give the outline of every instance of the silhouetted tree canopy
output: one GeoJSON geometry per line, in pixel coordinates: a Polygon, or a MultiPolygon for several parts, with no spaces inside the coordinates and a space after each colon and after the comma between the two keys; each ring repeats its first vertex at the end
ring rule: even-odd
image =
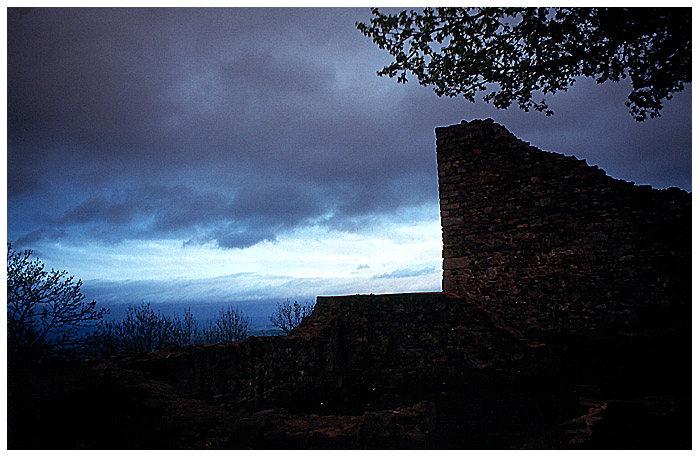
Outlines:
{"type": "Polygon", "coordinates": [[[422,86],[432,86],[438,96],[463,96],[472,103],[477,93],[488,90],[484,100],[503,110],[515,102],[525,111],[532,109],[553,115],[544,98],[536,102],[534,92],[540,91],[545,95],[567,90],[580,76],[592,77],[599,83],[630,78],[633,89],[626,103],[632,116],[638,121],[660,116],[661,105],[691,81],[691,8],[426,8],[420,11],[402,11],[398,14],[382,14],[375,8],[369,24],[356,23],[357,28],[393,57],[394,61],[377,73],[381,76],[397,77],[398,82],[406,83],[408,71],[416,76],[422,86]]]}
{"type": "Polygon", "coordinates": [[[82,280],[76,280],[65,271],[46,270],[44,264],[37,258],[31,260],[32,250],[17,252],[12,248],[12,244],[7,242],[7,333],[8,355],[12,359],[30,360],[56,356],[69,357],[80,356],[90,352],[99,338],[98,329],[102,322],[106,309],[97,309],[95,301],[85,302],[85,296],[80,292],[82,280]]]}
{"type": "Polygon", "coordinates": [[[291,303],[289,299],[285,301],[277,304],[277,309],[269,318],[270,322],[277,328],[286,335],[289,335],[293,329],[300,325],[303,319],[311,314],[316,305],[308,302],[301,304],[297,301],[291,303]]]}
{"type": "Polygon", "coordinates": [[[250,318],[238,309],[230,306],[227,308],[221,308],[208,328],[204,332],[206,343],[229,342],[235,342],[243,340],[248,337],[250,329],[250,318]]]}
{"type": "Polygon", "coordinates": [[[151,308],[150,304],[143,304],[137,307],[129,307],[126,317],[118,322],[113,320],[105,322],[101,328],[101,352],[102,356],[120,353],[130,353],[151,352],[174,346],[184,347],[190,345],[240,341],[248,337],[250,329],[250,318],[237,308],[229,307],[220,309],[212,321],[201,329],[189,307],[185,309],[182,318],[177,313],[172,317],[168,317],[161,312],[151,308]]]}

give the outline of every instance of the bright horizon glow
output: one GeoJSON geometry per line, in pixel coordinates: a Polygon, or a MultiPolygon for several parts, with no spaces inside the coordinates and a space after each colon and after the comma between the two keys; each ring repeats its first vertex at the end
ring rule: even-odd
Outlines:
{"type": "Polygon", "coordinates": [[[148,302],[217,302],[229,300],[277,300],[281,297],[315,297],[320,295],[375,294],[440,290],[442,238],[437,203],[399,212],[395,219],[377,221],[355,232],[336,231],[319,226],[304,227],[286,232],[273,242],[266,241],[244,249],[221,249],[213,245],[185,245],[181,240],[161,240],[127,241],[112,245],[89,243],[78,245],[63,243],[39,243],[34,252],[45,264],[47,269],[64,270],[83,281],[85,294],[93,294],[102,305],[148,302]]]}

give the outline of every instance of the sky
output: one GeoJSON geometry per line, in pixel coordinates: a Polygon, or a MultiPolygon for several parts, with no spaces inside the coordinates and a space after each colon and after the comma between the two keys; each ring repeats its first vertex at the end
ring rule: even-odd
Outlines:
{"type": "Polygon", "coordinates": [[[354,23],[370,19],[370,8],[242,8],[208,9],[83,8],[79,9],[8,9],[7,20],[7,237],[17,249],[32,249],[48,267],[66,271],[83,281],[82,293],[102,306],[116,308],[145,302],[167,306],[243,304],[251,314],[263,314],[278,301],[332,295],[430,291],[441,290],[441,242],[434,129],[466,120],[491,118],[534,146],[586,159],[614,177],[659,188],[675,186],[691,191],[691,85],[666,103],[660,118],[637,123],[623,106],[630,88],[627,82],[602,84],[582,78],[569,91],[548,98],[554,117],[512,108],[505,110],[459,98],[440,98],[410,78],[408,85],[375,75],[391,58],[357,30],[354,23]]]}

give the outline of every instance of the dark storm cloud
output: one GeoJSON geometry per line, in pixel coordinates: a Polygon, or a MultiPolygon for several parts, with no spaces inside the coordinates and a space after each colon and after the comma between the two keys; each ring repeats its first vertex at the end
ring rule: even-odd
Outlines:
{"type": "Polygon", "coordinates": [[[466,103],[463,99],[438,99],[429,89],[377,77],[375,71],[388,62],[383,52],[354,28],[355,21],[368,19],[369,9],[80,9],[8,10],[8,236],[28,240],[90,237],[109,242],[156,237],[175,237],[189,243],[214,242],[223,247],[246,247],[263,240],[274,240],[281,231],[312,224],[324,224],[336,229],[353,230],[384,214],[389,218],[399,209],[438,201],[433,128],[477,117],[493,117],[522,138],[542,148],[591,158],[605,168],[609,164],[619,177],[662,186],[690,186],[690,100],[686,95],[660,119],[638,126],[624,111],[624,88],[577,83],[568,93],[554,99],[555,117],[466,103]],[[663,160],[653,153],[664,146],[663,160]]]}
{"type": "MultiPolygon", "coordinates": [[[[392,197],[392,174],[376,159],[382,149],[377,143],[348,140],[373,125],[372,111],[349,115],[361,123],[349,124],[348,115],[332,109],[347,96],[335,92],[335,67],[321,56],[299,51],[299,46],[328,47],[328,37],[305,32],[304,24],[314,22],[319,11],[235,10],[99,10],[52,9],[33,11],[24,17],[10,11],[9,54],[9,129],[8,168],[10,197],[42,192],[63,178],[74,180],[86,197],[50,222],[59,227],[94,226],[89,233],[107,239],[171,235],[191,230],[198,241],[216,240],[222,246],[243,246],[274,237],[276,231],[298,225],[312,216],[323,217],[336,210],[335,221],[369,211],[358,200],[370,199],[370,210],[405,204],[392,197]],[[190,181],[198,173],[218,178],[211,183],[190,181]],[[172,176],[189,186],[177,188],[167,185],[172,176]],[[168,197],[155,194],[154,189],[169,190],[168,197]],[[201,194],[188,200],[182,197],[196,192],[201,194]],[[390,196],[382,206],[381,194],[390,196]]],[[[63,234],[43,227],[31,236],[63,234]]],[[[342,13],[348,26],[352,25],[352,14],[342,13]]],[[[418,192],[413,197],[419,202],[424,199],[418,192]]]]}
{"type": "Polygon", "coordinates": [[[323,96],[323,87],[317,82],[331,80],[334,76],[329,69],[316,64],[311,67],[296,67],[297,63],[292,56],[276,56],[270,51],[265,52],[249,52],[235,58],[232,62],[222,65],[220,69],[220,75],[224,84],[238,89],[245,89],[244,97],[248,97],[248,102],[252,103],[261,99],[265,101],[273,101],[290,95],[294,97],[304,97],[323,96]]]}
{"type": "Polygon", "coordinates": [[[274,185],[263,189],[259,193],[249,194],[242,193],[231,198],[219,193],[200,193],[182,185],[176,185],[171,187],[149,186],[91,198],[76,206],[68,209],[60,218],[54,219],[46,216],[45,223],[51,230],[40,229],[19,240],[19,244],[44,239],[56,239],[64,237],[68,232],[80,233],[84,236],[95,235],[106,242],[119,242],[126,238],[139,239],[157,237],[191,238],[187,243],[204,243],[212,241],[224,248],[243,248],[265,240],[275,240],[277,231],[300,224],[321,210],[313,205],[319,201],[305,189],[275,189],[274,185]]]}

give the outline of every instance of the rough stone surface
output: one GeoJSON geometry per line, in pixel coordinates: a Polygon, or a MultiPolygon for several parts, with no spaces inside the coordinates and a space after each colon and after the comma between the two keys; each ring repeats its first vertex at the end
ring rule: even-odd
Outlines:
{"type": "Polygon", "coordinates": [[[687,314],[690,308],[691,270],[691,194],[676,188],[658,190],[611,178],[602,170],[572,156],[544,152],[518,139],[502,126],[490,120],[476,120],[436,129],[440,201],[443,232],[444,292],[471,299],[502,315],[505,320],[518,322],[522,331],[550,329],[584,332],[641,322],[668,319],[669,315],[687,314]]]}

